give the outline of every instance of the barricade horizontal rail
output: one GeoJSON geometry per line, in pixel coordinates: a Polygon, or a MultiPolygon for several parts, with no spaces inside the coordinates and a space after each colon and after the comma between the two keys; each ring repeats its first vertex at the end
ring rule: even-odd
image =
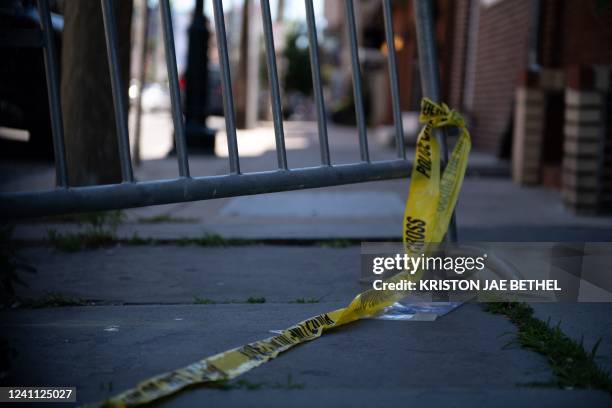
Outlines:
{"type": "Polygon", "coordinates": [[[355,183],[407,177],[411,172],[410,162],[403,159],[370,163],[362,163],[315,167],[292,170],[276,170],[264,172],[188,178],[186,177],[173,179],[81,187],[65,188],[31,192],[22,192],[3,194],[0,198],[0,214],[22,217],[53,215],[68,213],[118,209],[247,195],[341,185],[355,183]]]}

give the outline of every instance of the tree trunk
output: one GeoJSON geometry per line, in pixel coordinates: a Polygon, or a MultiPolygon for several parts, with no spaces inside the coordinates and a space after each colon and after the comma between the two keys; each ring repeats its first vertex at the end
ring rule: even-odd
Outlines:
{"type": "Polygon", "coordinates": [[[249,40],[248,36],[249,28],[249,8],[250,0],[246,0],[244,3],[243,10],[241,17],[240,46],[238,69],[237,77],[234,85],[235,91],[235,103],[236,125],[240,130],[248,127],[247,125],[248,85],[248,51],[249,40]]]}
{"type": "MultiPolygon", "coordinates": [[[[71,186],[95,185],[121,182],[121,176],[114,114],[102,14],[100,1],[66,0],[64,4],[64,22],[61,83],[61,92],[66,151],[69,173],[69,182],[71,186]]],[[[130,35],[132,11],[132,1],[114,1],[114,7],[117,26],[118,54],[126,104],[128,108],[127,88],[129,84],[130,48],[130,35]]]]}
{"type": "Polygon", "coordinates": [[[261,18],[260,14],[256,12],[254,0],[245,0],[242,16],[241,30],[240,51],[237,78],[235,82],[236,123],[238,128],[242,129],[255,127],[258,117],[259,70],[259,34],[254,26],[254,22],[261,18]]]}

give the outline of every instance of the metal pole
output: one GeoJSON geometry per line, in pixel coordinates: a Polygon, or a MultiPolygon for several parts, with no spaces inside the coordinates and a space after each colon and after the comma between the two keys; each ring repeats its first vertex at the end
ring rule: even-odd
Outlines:
{"type": "Polygon", "coordinates": [[[391,4],[391,0],[383,0],[383,7],[385,23],[385,30],[388,53],[388,60],[392,100],[392,104],[396,135],[397,150],[399,158],[406,158],[403,127],[401,112],[399,89],[399,82],[397,68],[395,42],[393,28],[393,20],[391,4]]]}
{"type": "Polygon", "coordinates": [[[323,165],[331,165],[330,158],[326,117],[326,113],[321,80],[320,66],[318,54],[318,42],[316,25],[312,0],[305,0],[306,13],[308,30],[311,71],[313,82],[313,90],[317,112],[319,138],[321,161],[323,165]]]}
{"type": "Polygon", "coordinates": [[[185,132],[181,107],[181,102],[176,61],[172,23],[171,11],[170,9],[169,0],[162,0],[160,3],[166,60],[168,74],[174,130],[175,141],[180,177],[190,177],[185,132]]]}
{"type": "Polygon", "coordinates": [[[61,187],[68,187],[68,173],[65,152],[64,138],[60,96],[59,92],[56,54],[54,40],[54,34],[50,14],[48,0],[40,0],[38,4],[44,40],[44,58],[49,107],[50,111],[55,162],[56,178],[57,185],[61,187]]]}
{"type": "Polygon", "coordinates": [[[222,0],[213,0],[213,6],[215,26],[217,37],[218,55],[219,55],[222,84],[222,90],[227,139],[230,170],[230,174],[240,174],[240,169],[236,129],[236,120],[233,96],[232,91],[232,86],[229,59],[222,0]]]}
{"type": "MultiPolygon", "coordinates": [[[[435,24],[433,16],[433,0],[413,0],[418,48],[418,54],[421,77],[422,95],[436,102],[440,102],[440,89],[438,60],[434,30],[435,24]]],[[[441,131],[437,131],[436,136],[442,149],[441,162],[442,169],[444,169],[448,160],[447,134],[445,129],[441,131]]],[[[447,235],[451,242],[457,242],[457,231],[455,214],[453,214],[447,235]]]]}
{"type": "Polygon", "coordinates": [[[102,8],[108,59],[114,108],[116,126],[118,139],[119,155],[123,182],[133,182],[134,180],[130,155],[129,135],[128,133],[125,103],[123,96],[123,88],[117,52],[118,44],[117,40],[116,25],[112,0],[101,0],[102,8]]]}
{"type": "Polygon", "coordinates": [[[278,73],[277,68],[275,50],[271,17],[269,0],[261,0],[262,17],[263,23],[265,44],[268,70],[269,82],[271,94],[273,119],[276,139],[276,145],[278,168],[288,170],[285,144],[281,102],[278,73]]]}
{"type": "Polygon", "coordinates": [[[353,0],[345,0],[346,14],[351,57],[353,84],[357,125],[359,134],[360,150],[361,160],[365,162],[370,162],[367,135],[361,79],[361,75],[359,58],[354,8],[353,4],[353,0]]]}

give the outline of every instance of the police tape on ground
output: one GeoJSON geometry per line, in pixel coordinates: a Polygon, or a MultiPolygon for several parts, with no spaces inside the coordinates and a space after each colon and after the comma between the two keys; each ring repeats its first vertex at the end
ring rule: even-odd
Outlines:
{"type": "MultiPolygon", "coordinates": [[[[412,256],[427,252],[429,244],[441,242],[448,228],[464,176],[471,144],[470,136],[460,115],[443,104],[437,104],[427,99],[422,99],[420,120],[424,125],[417,139],[417,149],[412,171],[408,198],[405,211],[403,227],[403,240],[407,254],[412,256]],[[433,134],[434,129],[445,126],[456,126],[461,132],[445,170],[440,175],[440,150],[438,142],[433,134]]],[[[187,366],[143,381],[134,388],[126,391],[101,403],[104,407],[128,407],[142,405],[167,396],[192,385],[232,379],[276,357],[281,353],[299,344],[316,339],[326,331],[357,320],[374,315],[406,296],[408,292],[395,290],[379,291],[371,289],[356,296],[348,306],[307,319],[269,338],[251,343],[202,359],[187,366]]],[[[403,280],[416,281],[421,277],[421,271],[413,273],[400,272],[386,282],[395,283],[403,280]]]]}

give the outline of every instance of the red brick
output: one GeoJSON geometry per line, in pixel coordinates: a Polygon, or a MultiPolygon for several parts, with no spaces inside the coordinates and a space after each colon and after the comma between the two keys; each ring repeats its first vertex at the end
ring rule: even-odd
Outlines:
{"type": "Polygon", "coordinates": [[[593,89],[594,85],[594,74],[593,70],[590,66],[578,65],[574,65],[566,68],[566,82],[568,87],[579,90],[588,90],[593,89]]]}

